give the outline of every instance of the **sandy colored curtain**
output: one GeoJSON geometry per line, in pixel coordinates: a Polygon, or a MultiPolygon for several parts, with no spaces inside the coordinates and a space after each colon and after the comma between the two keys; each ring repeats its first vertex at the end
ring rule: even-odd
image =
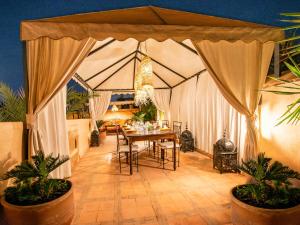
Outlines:
{"type": "Polygon", "coordinates": [[[258,41],[253,41],[249,43],[246,43],[242,41],[230,42],[225,41],[213,42],[205,40],[206,41],[194,42],[194,43],[205,63],[209,72],[223,95],[230,104],[239,112],[246,116],[247,125],[247,129],[245,141],[244,152],[242,158],[245,160],[255,157],[257,150],[257,134],[255,126],[255,113],[260,97],[259,89],[261,89],[266,77],[274,47],[274,42],[270,42],[262,43],[258,41]]]}
{"type": "Polygon", "coordinates": [[[36,120],[37,115],[46,105],[55,94],[64,87],[74,74],[80,64],[87,55],[95,43],[94,39],[89,38],[79,41],[69,38],[65,38],[57,40],[54,40],[47,37],[42,37],[35,40],[27,41],[26,43],[27,57],[28,83],[28,104],[27,125],[30,130],[29,133],[29,138],[30,156],[36,150],[40,148],[38,141],[38,135],[36,123],[37,119],[36,120]]]}
{"type": "Polygon", "coordinates": [[[164,112],[165,120],[169,120],[170,118],[170,89],[158,89],[154,91],[154,96],[152,100],[152,101],[157,108],[159,110],[163,112],[164,112]]]}
{"type": "Polygon", "coordinates": [[[112,92],[113,91],[100,91],[94,93],[93,101],[94,109],[95,120],[99,120],[103,119],[104,116],[109,106],[111,98],[112,92]]]}
{"type": "MultiPolygon", "coordinates": [[[[55,156],[59,155],[70,156],[69,147],[68,134],[67,130],[66,109],[66,87],[57,92],[53,98],[49,102],[40,112],[38,115],[38,129],[43,150],[46,155],[51,153],[55,156]]],[[[72,162],[68,161],[51,173],[52,177],[57,178],[63,178],[71,176],[71,163],[72,162]]]]}

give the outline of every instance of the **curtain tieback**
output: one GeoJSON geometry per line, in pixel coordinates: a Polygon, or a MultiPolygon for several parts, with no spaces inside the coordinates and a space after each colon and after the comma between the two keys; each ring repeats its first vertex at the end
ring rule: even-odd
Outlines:
{"type": "Polygon", "coordinates": [[[256,120],[256,116],[254,113],[253,115],[247,116],[247,119],[252,122],[254,122],[256,120]]]}
{"type": "Polygon", "coordinates": [[[36,116],[33,114],[26,114],[26,123],[27,129],[34,129],[35,127],[36,120],[36,116]]]}

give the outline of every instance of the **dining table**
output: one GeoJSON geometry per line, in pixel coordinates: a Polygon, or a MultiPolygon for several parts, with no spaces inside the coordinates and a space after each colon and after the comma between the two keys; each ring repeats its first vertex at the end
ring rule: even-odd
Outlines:
{"type": "MultiPolygon", "coordinates": [[[[150,141],[163,140],[167,139],[173,141],[173,166],[174,172],[176,169],[176,133],[169,129],[160,129],[148,131],[146,130],[141,131],[135,130],[130,130],[123,128],[121,128],[129,146],[129,158],[130,174],[131,176],[133,172],[132,165],[132,146],[134,142],[141,141],[150,141]]],[[[153,142],[153,149],[155,149],[155,142],[153,142]]]]}

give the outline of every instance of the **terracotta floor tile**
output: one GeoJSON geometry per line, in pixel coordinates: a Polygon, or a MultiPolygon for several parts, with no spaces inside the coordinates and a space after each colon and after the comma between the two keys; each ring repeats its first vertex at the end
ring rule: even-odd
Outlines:
{"type": "MultiPolygon", "coordinates": [[[[172,169],[168,170],[162,170],[156,160],[149,158],[148,153],[143,153],[140,157],[140,161],[143,165],[139,166],[139,173],[134,166],[134,174],[129,177],[129,167],[124,168],[120,175],[118,161],[113,153],[116,149],[115,142],[115,136],[108,136],[100,147],[90,149],[80,160],[74,171],[71,179],[74,185],[74,195],[76,211],[73,225],[176,225],[231,225],[230,210],[230,191],[233,186],[245,182],[247,178],[239,174],[222,174],[212,169],[212,163],[211,159],[196,152],[181,153],[181,164],[175,173],[172,169]]],[[[167,169],[172,166],[169,162],[167,169]]],[[[121,164],[126,166],[126,163],[121,164]]]]}
{"type": "Polygon", "coordinates": [[[92,223],[96,224],[98,215],[98,213],[99,212],[95,211],[90,212],[82,211],[80,214],[78,222],[80,224],[87,224],[92,223]]]}

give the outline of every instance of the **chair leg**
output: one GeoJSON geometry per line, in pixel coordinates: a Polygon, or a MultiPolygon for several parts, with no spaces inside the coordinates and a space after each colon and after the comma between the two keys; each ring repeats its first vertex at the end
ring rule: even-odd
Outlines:
{"type": "MultiPolygon", "coordinates": [[[[180,156],[180,148],[178,148],[178,166],[179,168],[180,156]]],[[[175,152],[175,154],[176,154],[176,153],[175,152]]]]}
{"type": "Polygon", "coordinates": [[[163,162],[163,170],[165,167],[165,149],[163,148],[161,148],[161,158],[163,162]]]}
{"type": "Polygon", "coordinates": [[[120,151],[119,153],[119,164],[120,174],[121,172],[121,160],[120,151]]]}
{"type": "Polygon", "coordinates": [[[139,171],[138,160],[138,153],[136,153],[136,161],[137,173],[139,171]]]}

